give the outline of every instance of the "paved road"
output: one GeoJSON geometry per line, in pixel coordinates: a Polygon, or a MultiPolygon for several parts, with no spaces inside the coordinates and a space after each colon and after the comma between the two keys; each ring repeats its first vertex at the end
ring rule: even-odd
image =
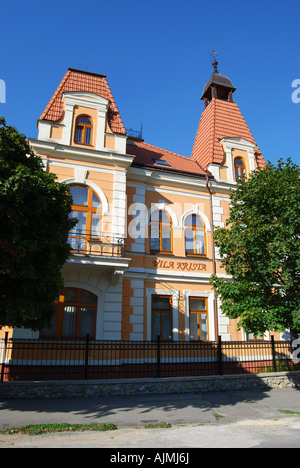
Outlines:
{"type": "Polygon", "coordinates": [[[79,433],[38,436],[13,436],[0,435],[0,447],[60,447],[151,448],[248,447],[300,447],[300,417],[296,414],[287,415],[278,410],[287,410],[300,413],[300,392],[296,389],[276,389],[267,391],[247,391],[182,394],[154,395],[91,398],[49,399],[34,400],[28,399],[13,399],[0,401],[0,429],[23,426],[27,424],[50,423],[77,423],[112,422],[118,426],[118,430],[99,433],[79,433]],[[166,429],[141,429],[143,425],[162,421],[170,423],[173,427],[166,429]]]}

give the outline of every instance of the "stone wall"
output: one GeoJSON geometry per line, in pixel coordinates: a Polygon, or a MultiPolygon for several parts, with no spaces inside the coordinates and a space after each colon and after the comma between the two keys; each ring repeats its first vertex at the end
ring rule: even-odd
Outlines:
{"type": "Polygon", "coordinates": [[[0,399],[19,398],[55,398],[78,397],[94,397],[118,395],[151,394],[162,394],[202,392],[228,391],[245,390],[265,390],[273,388],[277,388],[300,387],[300,372],[280,372],[278,373],[271,373],[251,375],[236,375],[216,376],[173,378],[149,379],[106,380],[84,381],[52,381],[20,382],[4,382],[0,383],[0,399]]]}

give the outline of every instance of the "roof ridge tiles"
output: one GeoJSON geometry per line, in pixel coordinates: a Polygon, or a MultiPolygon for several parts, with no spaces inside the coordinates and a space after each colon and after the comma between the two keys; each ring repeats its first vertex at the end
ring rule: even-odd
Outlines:
{"type": "Polygon", "coordinates": [[[76,72],[84,74],[88,74],[92,76],[96,76],[97,78],[97,76],[106,78],[106,75],[100,74],[94,72],[90,72],[86,70],[77,69],[70,67],[67,69],[74,72],[76,72]]]}

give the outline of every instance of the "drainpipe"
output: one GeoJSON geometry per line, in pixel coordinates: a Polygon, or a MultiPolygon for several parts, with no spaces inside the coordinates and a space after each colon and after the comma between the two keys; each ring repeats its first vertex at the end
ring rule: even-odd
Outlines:
{"type": "MultiPolygon", "coordinates": [[[[214,234],[214,230],[213,225],[214,227],[213,216],[213,209],[212,196],[213,194],[210,187],[209,182],[209,177],[206,173],[206,186],[210,196],[211,217],[212,231],[212,238],[213,260],[213,273],[215,276],[216,272],[216,264],[215,251],[214,234]]],[[[214,297],[213,301],[214,307],[214,314],[215,336],[215,341],[218,341],[219,332],[218,321],[218,314],[217,297],[216,290],[214,287],[214,297]]]]}

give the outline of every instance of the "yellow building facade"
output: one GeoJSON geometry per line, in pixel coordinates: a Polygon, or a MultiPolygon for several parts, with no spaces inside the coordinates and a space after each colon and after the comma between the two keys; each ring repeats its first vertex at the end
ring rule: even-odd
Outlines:
{"type": "Polygon", "coordinates": [[[52,327],[39,333],[23,330],[14,330],[14,337],[54,337],[58,338],[81,337],[87,334],[98,340],[152,340],[160,336],[162,340],[185,341],[195,340],[214,341],[220,335],[223,340],[247,340],[246,334],[236,329],[236,324],[222,314],[221,304],[208,281],[212,273],[227,277],[213,242],[213,226],[224,226],[229,213],[230,193],[238,178],[265,164],[257,145],[233,97],[235,89],[230,80],[219,73],[214,61],[214,72],[204,88],[202,96],[204,107],[195,139],[191,157],[185,157],[147,143],[141,138],[130,136],[124,126],[105,76],[69,68],[38,121],[38,137],[30,140],[31,148],[43,159],[45,171],[56,173],[58,181],[68,183],[73,197],[72,215],[79,221],[68,237],[72,252],[63,269],[65,288],[55,302],[52,327]]]}

